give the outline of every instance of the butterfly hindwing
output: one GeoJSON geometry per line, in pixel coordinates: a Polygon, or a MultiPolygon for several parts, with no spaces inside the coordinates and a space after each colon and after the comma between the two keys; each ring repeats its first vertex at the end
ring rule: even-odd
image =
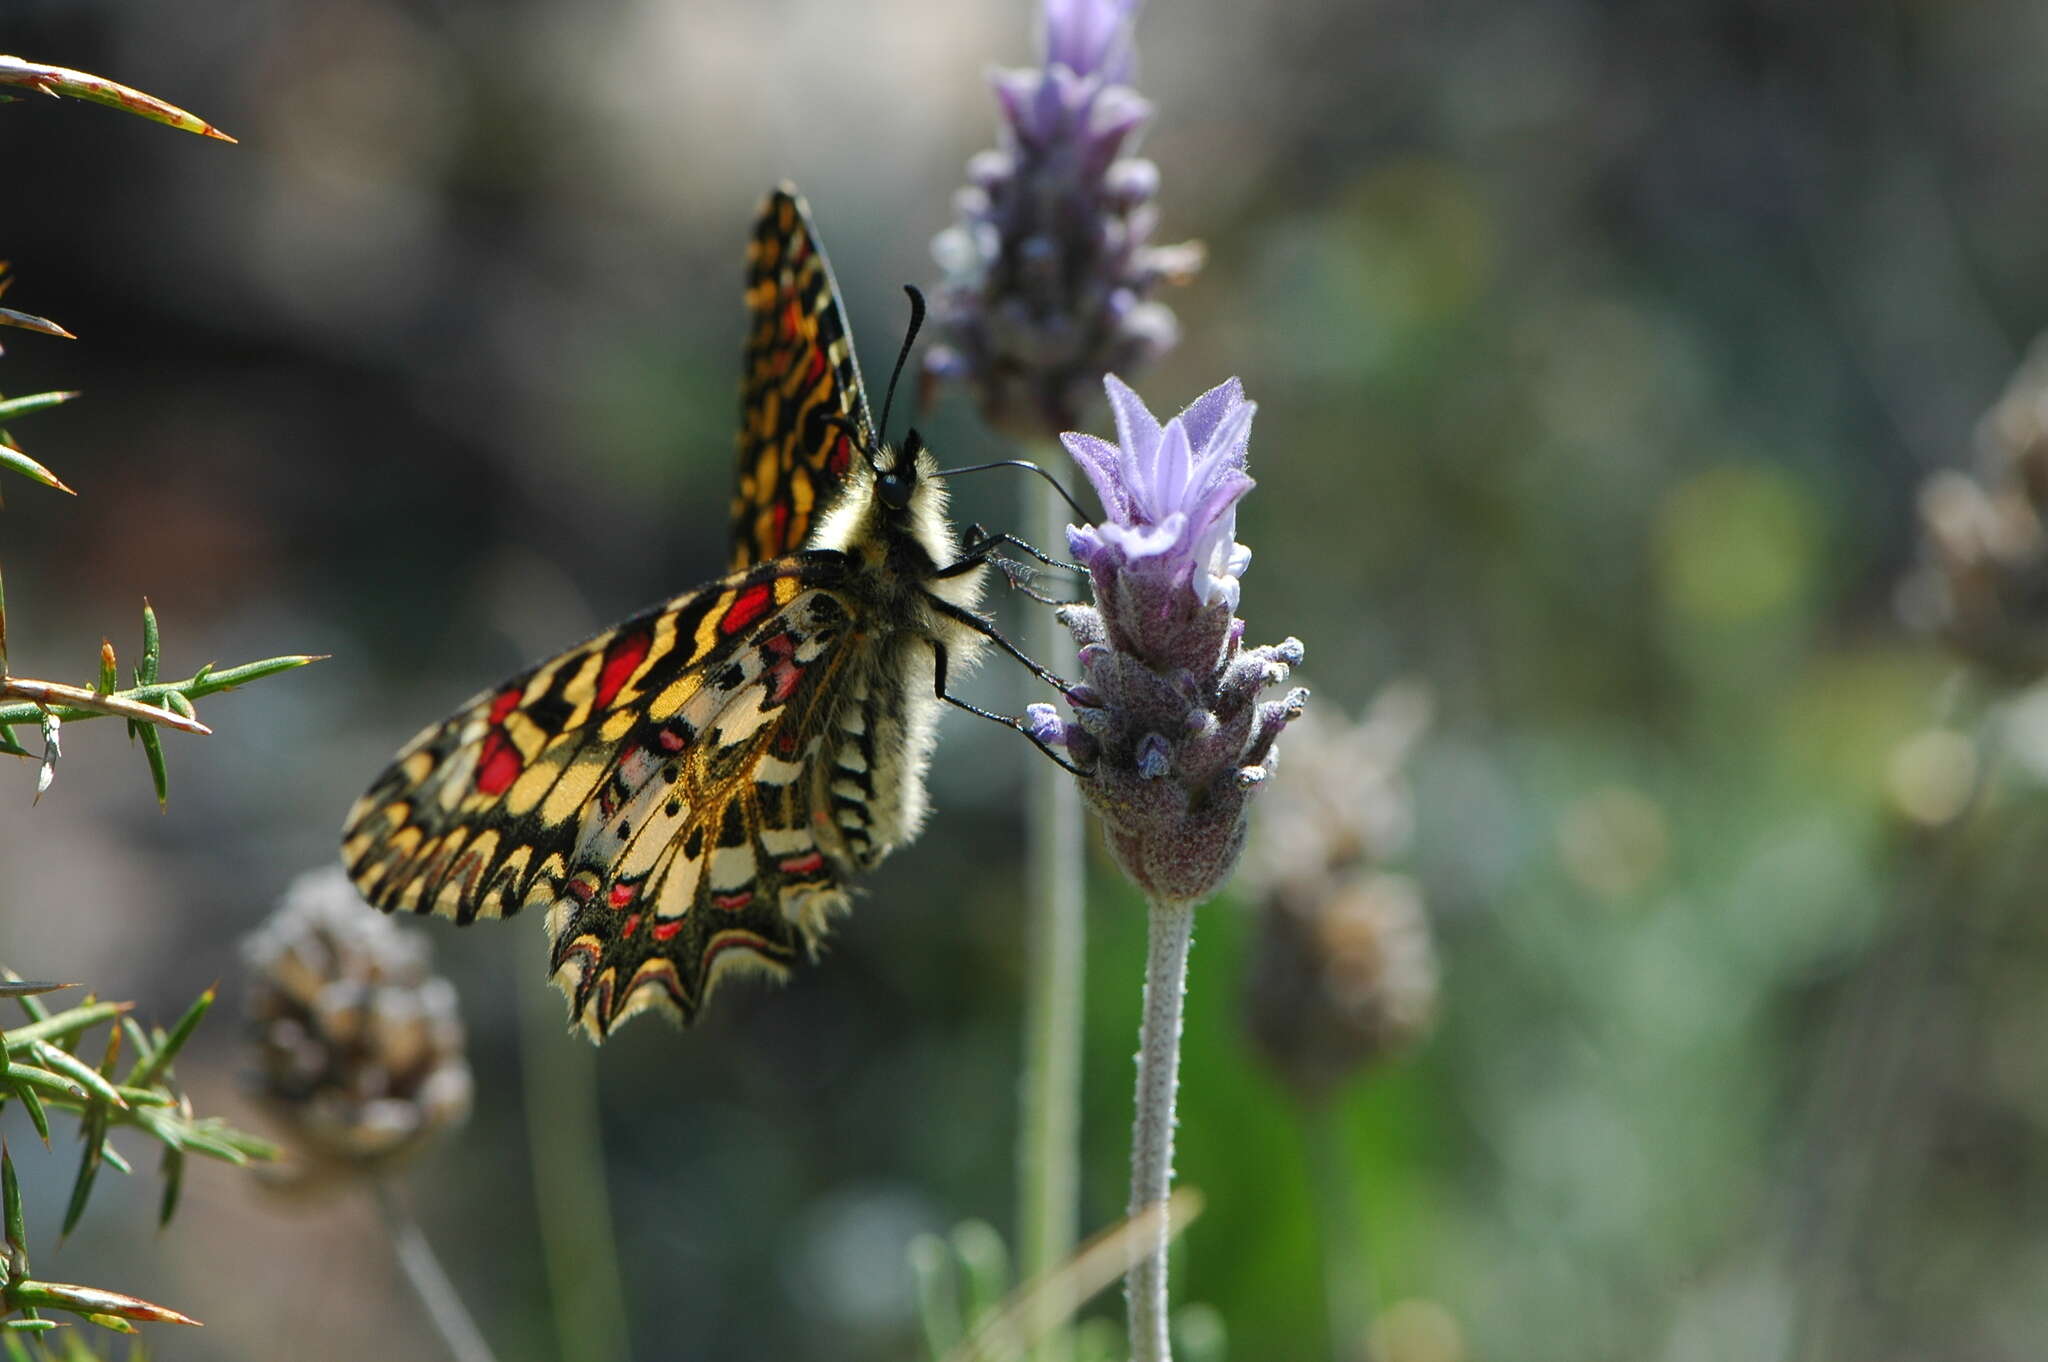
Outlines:
{"type": "Polygon", "coordinates": [[[819,750],[828,740],[846,668],[858,665],[856,598],[838,589],[846,567],[842,556],[803,554],[739,573],[637,616],[484,694],[410,743],[349,814],[342,855],[358,887],[375,906],[472,920],[538,908],[547,915],[553,975],[593,1039],[644,1007],[690,1019],[720,975],[740,966],[780,972],[821,936],[828,914],[844,906],[845,837],[813,820],[819,750]]]}
{"type": "Polygon", "coordinates": [[[787,554],[804,545],[816,520],[838,490],[858,449],[872,444],[873,427],[836,284],[801,197],[788,185],[771,192],[761,207],[749,242],[746,288],[748,334],[744,352],[737,485],[732,511],[734,541],[730,567],[737,569],[787,554]],[[835,421],[851,424],[851,434],[835,421]]]}

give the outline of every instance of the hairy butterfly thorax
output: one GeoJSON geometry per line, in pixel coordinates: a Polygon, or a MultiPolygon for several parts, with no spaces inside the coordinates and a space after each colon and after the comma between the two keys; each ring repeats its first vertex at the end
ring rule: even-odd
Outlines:
{"type": "Polygon", "coordinates": [[[749,246],[745,355],[731,575],[656,606],[486,692],[408,743],[348,815],[341,854],[359,890],[377,907],[475,920],[533,910],[549,930],[551,976],[568,996],[572,1017],[597,1041],[620,1022],[650,1007],[687,1022],[725,973],[750,969],[781,975],[849,904],[846,880],[916,834],[926,814],[925,768],[946,686],[995,634],[976,610],[988,547],[956,542],[936,465],[913,431],[898,449],[884,444],[870,415],[835,284],[802,202],[786,186],[765,200],[749,246]]]}

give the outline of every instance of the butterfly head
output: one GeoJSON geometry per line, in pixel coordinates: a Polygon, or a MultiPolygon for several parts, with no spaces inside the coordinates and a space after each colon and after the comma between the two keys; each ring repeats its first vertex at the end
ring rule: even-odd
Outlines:
{"type": "Polygon", "coordinates": [[[869,459],[876,478],[875,489],[877,498],[887,513],[907,513],[911,508],[922,473],[919,462],[926,449],[920,435],[913,427],[908,432],[900,450],[884,447],[869,459]]]}

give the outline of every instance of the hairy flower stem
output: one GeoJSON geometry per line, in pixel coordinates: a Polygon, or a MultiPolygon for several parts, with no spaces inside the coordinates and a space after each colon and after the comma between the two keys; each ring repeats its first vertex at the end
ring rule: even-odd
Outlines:
{"type": "MultiPolygon", "coordinates": [[[[1132,1186],[1128,1210],[1131,1216],[1167,1199],[1171,1188],[1176,1094],[1188,955],[1195,907],[1194,903],[1153,900],[1149,907],[1147,970],[1137,1065],[1136,1110],[1133,1129],[1132,1186]]],[[[1131,1362],[1170,1362],[1168,1295],[1168,1232],[1163,1218],[1157,1231],[1142,1248],[1135,1246],[1126,1287],[1131,1362]]]]}
{"type": "Polygon", "coordinates": [[[444,1270],[421,1229],[388,1179],[372,1179],[369,1185],[405,1276],[456,1362],[496,1362],[495,1356],[444,1270]]]}
{"type": "Polygon", "coordinates": [[[537,1216],[559,1356],[590,1359],[594,1362],[623,1362],[632,1355],[597,1121],[598,1101],[594,1048],[564,1036],[556,993],[536,979],[522,979],[519,988],[521,1078],[537,1216]]]}
{"type": "Polygon", "coordinates": [[[1331,1102],[1319,1102],[1298,1107],[1311,1197],[1322,1243],[1323,1274],[1333,1362],[1353,1362],[1366,1356],[1366,1333],[1376,1305],[1376,1292],[1359,1216],[1353,1175],[1339,1111],[1331,1102]]]}
{"type": "MultiPolygon", "coordinates": [[[[1027,977],[1025,1057],[1018,1156],[1021,1278],[1028,1281],[1050,1274],[1071,1256],[1078,1238],[1079,1165],[1078,1158],[1085,919],[1085,840],[1079,791],[1072,778],[1048,761],[1033,761],[1027,835],[1027,977]]],[[[1055,671],[1071,675],[1075,645],[1051,610],[1035,615],[1031,643],[1038,660],[1055,671]]],[[[1063,545],[1069,510],[1053,489],[1031,479],[1026,502],[1035,506],[1041,544],[1063,545]]],[[[1071,1337],[1064,1325],[1046,1323],[1034,1362],[1065,1362],[1071,1355],[1071,1337]]],[[[1027,454],[1044,468],[1058,466],[1050,447],[1027,454]]]]}

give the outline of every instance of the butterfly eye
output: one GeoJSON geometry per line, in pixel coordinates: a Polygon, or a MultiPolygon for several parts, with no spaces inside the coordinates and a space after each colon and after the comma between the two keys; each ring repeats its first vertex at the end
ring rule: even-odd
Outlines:
{"type": "Polygon", "coordinates": [[[877,485],[877,493],[885,505],[894,510],[906,509],[910,502],[912,490],[912,480],[901,472],[892,470],[881,475],[877,485]]]}

